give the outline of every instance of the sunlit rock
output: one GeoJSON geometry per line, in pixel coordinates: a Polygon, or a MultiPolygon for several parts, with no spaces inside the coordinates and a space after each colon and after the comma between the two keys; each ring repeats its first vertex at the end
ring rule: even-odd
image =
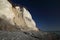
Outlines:
{"type": "Polygon", "coordinates": [[[11,3],[10,3],[6,0],[0,0],[0,18],[8,22],[12,25],[16,26],[22,30],[36,30],[37,31],[38,30],[34,21],[32,18],[32,17],[29,11],[24,8],[25,7],[20,8],[20,6],[17,6],[13,7],[11,3]]]}
{"type": "MultiPolygon", "coordinates": [[[[21,7],[21,6],[15,6],[13,7],[12,3],[7,0],[0,0],[0,40],[60,40],[59,38],[60,38],[60,37],[59,37],[55,33],[47,33],[47,32],[44,32],[40,30],[36,27],[36,24],[32,18],[32,17],[30,13],[25,7],[21,7]],[[57,38],[58,37],[58,38],[57,38]]],[[[10,0],[11,1],[11,0],[10,0]]]]}
{"type": "Polygon", "coordinates": [[[13,22],[14,12],[12,10],[12,5],[6,0],[0,0],[0,18],[4,19],[5,20],[6,20],[12,24],[15,24],[13,22]]]}
{"type": "Polygon", "coordinates": [[[36,24],[32,18],[32,17],[29,11],[25,8],[23,8],[23,17],[27,26],[32,30],[36,30],[37,31],[38,30],[36,26],[36,24]]]}

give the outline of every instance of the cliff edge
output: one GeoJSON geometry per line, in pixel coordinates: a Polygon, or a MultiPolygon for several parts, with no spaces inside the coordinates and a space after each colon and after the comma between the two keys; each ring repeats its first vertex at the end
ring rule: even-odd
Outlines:
{"type": "MultiPolygon", "coordinates": [[[[1,24],[4,24],[6,29],[8,29],[7,32],[9,30],[8,27],[6,25],[8,25],[9,24],[12,25],[12,28],[13,26],[16,26],[17,28],[20,28],[21,30],[26,30],[27,32],[28,30],[35,30],[38,31],[38,28],[36,27],[36,25],[33,19],[32,19],[32,17],[30,13],[26,8],[23,7],[22,8],[20,6],[16,6],[14,7],[12,6],[12,4],[10,3],[7,0],[0,0],[0,20],[2,20],[1,22],[1,24]],[[4,23],[3,23],[3,20],[4,20],[4,23]],[[6,22],[5,21],[6,21],[6,22]],[[5,23],[5,24],[4,23],[5,23]]],[[[4,27],[2,26],[2,31],[4,27]]]]}
{"type": "Polygon", "coordinates": [[[57,38],[56,34],[51,33],[53,34],[51,34],[46,32],[43,32],[36,27],[36,24],[32,18],[32,17],[29,11],[24,7],[22,7],[18,5],[17,6],[12,4],[12,3],[7,0],[0,0],[0,40],[60,40],[58,39],[57,38]]]}

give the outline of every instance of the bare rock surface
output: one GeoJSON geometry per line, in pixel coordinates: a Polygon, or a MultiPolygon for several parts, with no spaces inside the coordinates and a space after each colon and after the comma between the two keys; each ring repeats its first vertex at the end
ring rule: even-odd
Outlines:
{"type": "Polygon", "coordinates": [[[0,19],[2,19],[8,22],[9,23],[14,26],[19,26],[17,27],[22,29],[23,30],[27,30],[25,31],[30,30],[34,30],[38,31],[38,28],[37,28],[35,23],[33,19],[32,18],[31,14],[30,13],[26,8],[22,7],[22,8],[19,6],[12,7],[14,6],[7,0],[0,0],[0,19]]]}
{"type": "MultiPolygon", "coordinates": [[[[12,5],[12,3],[7,0],[0,0],[0,40],[59,40],[60,36],[59,38],[56,34],[53,33],[43,32],[36,27],[36,24],[32,18],[32,17],[29,11],[24,7],[16,6],[12,5]]],[[[12,0],[10,0],[10,1],[11,1],[12,0]]]]}
{"type": "Polygon", "coordinates": [[[29,35],[27,35],[20,31],[21,32],[10,32],[0,31],[0,40],[39,40],[39,39],[32,37],[29,35]]]}

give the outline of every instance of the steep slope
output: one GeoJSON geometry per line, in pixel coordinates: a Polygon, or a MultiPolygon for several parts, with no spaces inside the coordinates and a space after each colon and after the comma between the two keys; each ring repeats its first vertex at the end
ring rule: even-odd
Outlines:
{"type": "Polygon", "coordinates": [[[29,11],[25,9],[24,7],[21,8],[19,6],[16,6],[14,7],[7,0],[0,0],[0,4],[1,6],[0,6],[0,18],[4,20],[11,24],[11,25],[13,25],[13,26],[17,26],[18,28],[21,28],[23,30],[25,29],[26,31],[31,29],[31,30],[38,30],[34,21],[33,21],[32,16],[30,15],[29,11]],[[25,28],[26,28],[26,29],[25,28]]]}
{"type": "Polygon", "coordinates": [[[45,32],[43,32],[36,27],[36,24],[32,18],[32,17],[29,11],[24,7],[17,6],[13,6],[8,0],[0,0],[0,40],[57,40],[56,34],[52,34],[45,32]]]}

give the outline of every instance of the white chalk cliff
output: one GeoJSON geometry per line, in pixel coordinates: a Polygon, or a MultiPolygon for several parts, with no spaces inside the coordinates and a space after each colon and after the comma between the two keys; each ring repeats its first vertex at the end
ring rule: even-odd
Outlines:
{"type": "Polygon", "coordinates": [[[12,0],[0,0],[0,40],[54,40],[60,40],[59,38],[57,39],[57,38],[56,34],[52,34],[45,32],[43,32],[36,27],[36,24],[33,19],[29,11],[24,7],[18,6],[19,5],[15,6],[10,2],[12,0]]]}
{"type": "MultiPolygon", "coordinates": [[[[32,17],[29,11],[25,8],[24,7],[20,8],[20,6],[17,6],[13,7],[11,3],[10,3],[6,0],[0,0],[0,19],[2,19],[6,21],[11,24],[11,25],[16,26],[22,30],[34,30],[38,31],[38,27],[37,29],[36,24],[32,18],[32,17]]],[[[6,28],[7,30],[7,27],[6,28]]]]}

